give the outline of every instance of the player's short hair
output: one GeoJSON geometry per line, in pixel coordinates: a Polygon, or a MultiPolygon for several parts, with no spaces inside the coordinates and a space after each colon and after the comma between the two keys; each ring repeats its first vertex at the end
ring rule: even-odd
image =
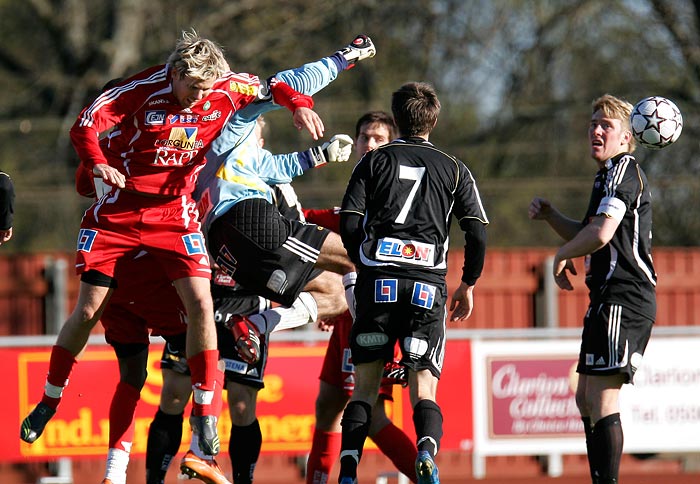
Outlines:
{"type": "MultiPolygon", "coordinates": [[[[630,121],[630,116],[633,109],[633,105],[622,99],[609,94],[604,94],[592,102],[592,114],[600,110],[606,118],[617,119],[621,121],[623,129],[632,133],[630,121]]],[[[634,152],[636,145],[636,141],[634,136],[630,136],[629,149],[630,153],[634,152]]]]}
{"type": "Polygon", "coordinates": [[[411,82],[405,84],[393,93],[391,106],[393,115],[401,135],[408,136],[424,135],[430,133],[436,124],[440,111],[441,105],[433,86],[424,82],[411,82]]]}
{"type": "Polygon", "coordinates": [[[210,40],[200,37],[195,30],[191,29],[190,31],[183,31],[182,36],[175,46],[175,50],[169,56],[167,62],[181,77],[187,76],[202,81],[221,78],[230,69],[223,53],[222,48],[210,40]]]}
{"type": "Polygon", "coordinates": [[[362,127],[368,124],[380,124],[385,126],[389,132],[389,139],[392,140],[398,137],[397,127],[394,119],[391,114],[384,111],[370,111],[361,116],[356,123],[355,138],[359,137],[362,127]]]}

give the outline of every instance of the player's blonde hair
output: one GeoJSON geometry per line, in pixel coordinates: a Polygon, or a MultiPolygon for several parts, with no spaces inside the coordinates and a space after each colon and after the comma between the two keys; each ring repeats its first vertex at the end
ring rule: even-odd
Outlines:
{"type": "Polygon", "coordinates": [[[220,46],[209,40],[199,36],[195,30],[191,29],[190,31],[183,31],[181,39],[177,43],[174,50],[168,58],[167,62],[171,65],[172,69],[182,77],[187,76],[202,81],[221,78],[230,69],[220,46]]]}
{"type": "Polygon", "coordinates": [[[629,151],[632,154],[636,148],[636,139],[631,135],[632,131],[630,120],[630,116],[633,109],[633,105],[626,101],[609,94],[605,94],[592,102],[592,114],[600,110],[606,118],[619,119],[622,124],[622,128],[630,132],[629,151]]]}

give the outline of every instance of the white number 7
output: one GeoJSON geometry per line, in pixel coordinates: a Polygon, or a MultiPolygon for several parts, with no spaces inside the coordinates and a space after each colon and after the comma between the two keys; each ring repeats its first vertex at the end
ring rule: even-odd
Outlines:
{"type": "Polygon", "coordinates": [[[411,167],[400,165],[399,178],[402,179],[414,180],[414,184],[410,191],[406,201],[395,221],[397,223],[403,224],[405,222],[413,200],[418,190],[420,183],[425,172],[425,167],[411,167]]]}

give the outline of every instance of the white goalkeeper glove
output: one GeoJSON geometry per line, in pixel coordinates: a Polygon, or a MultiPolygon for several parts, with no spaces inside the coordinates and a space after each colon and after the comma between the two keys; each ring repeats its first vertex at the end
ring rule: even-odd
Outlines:
{"type": "Polygon", "coordinates": [[[336,134],[329,141],[325,142],[320,146],[314,147],[309,150],[315,168],[328,162],[343,162],[348,161],[352,153],[353,141],[351,137],[345,134],[336,134]]]}

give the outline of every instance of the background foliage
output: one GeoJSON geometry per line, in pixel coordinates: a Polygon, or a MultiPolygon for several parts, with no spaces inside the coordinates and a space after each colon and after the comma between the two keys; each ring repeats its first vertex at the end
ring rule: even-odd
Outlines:
{"type": "MultiPolygon", "coordinates": [[[[429,81],[437,87],[444,109],[431,141],[467,162],[477,179],[491,223],[488,233],[491,246],[555,245],[559,241],[544,225],[527,220],[527,206],[533,195],[547,196],[572,218],[583,216],[595,167],[589,157],[586,134],[591,101],[607,91],[633,102],[649,95],[663,95],[677,102],[685,118],[684,132],[677,144],[656,153],[640,148],[637,153],[654,186],[655,245],[700,245],[700,217],[698,213],[698,124],[700,88],[699,0],[562,0],[543,2],[508,0],[326,0],[320,3],[303,0],[202,0],[196,1],[133,0],[0,0],[0,33],[3,47],[0,51],[0,166],[13,176],[18,193],[14,239],[3,251],[72,250],[82,211],[90,204],[74,193],[73,174],[78,161],[66,135],[81,108],[91,101],[106,81],[164,61],[182,30],[192,28],[223,45],[233,70],[266,76],[334,52],[362,31],[371,36],[378,48],[377,56],[346,73],[314,98],[330,135],[341,131],[354,135],[354,121],[368,109],[389,109],[390,93],[407,80],[429,81]]],[[[316,170],[294,183],[306,206],[338,205],[353,163],[316,170]]],[[[270,113],[267,147],[278,152],[305,149],[313,143],[308,136],[293,129],[288,112],[270,113]]]]}

